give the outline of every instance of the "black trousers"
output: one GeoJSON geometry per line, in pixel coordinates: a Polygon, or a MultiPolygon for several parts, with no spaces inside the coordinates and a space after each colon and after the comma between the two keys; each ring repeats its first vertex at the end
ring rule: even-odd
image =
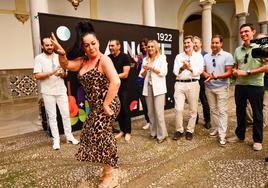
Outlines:
{"type": "Polygon", "coordinates": [[[203,110],[203,114],[205,122],[210,122],[210,109],[209,105],[205,92],[205,82],[204,84],[205,78],[201,76],[200,77],[199,81],[200,89],[199,98],[201,102],[203,110]]]}
{"type": "Polygon", "coordinates": [[[120,128],[121,131],[126,134],[127,133],[131,134],[131,116],[129,108],[129,99],[128,92],[125,88],[121,89],[121,87],[118,93],[119,99],[121,104],[121,108],[118,117],[117,117],[120,128]]]}
{"type": "Polygon", "coordinates": [[[240,140],[244,140],[245,138],[246,124],[246,112],[247,100],[249,101],[252,108],[253,114],[253,141],[258,143],[262,143],[263,139],[263,104],[264,88],[263,86],[241,85],[236,85],[235,88],[235,99],[236,107],[237,123],[237,127],[235,131],[235,132],[237,136],[240,140]]]}
{"type": "Polygon", "coordinates": [[[139,85],[137,86],[138,90],[138,96],[141,102],[143,110],[144,115],[147,123],[150,123],[150,120],[149,119],[147,106],[145,98],[142,94],[143,90],[143,86],[141,85],[139,85]]]}

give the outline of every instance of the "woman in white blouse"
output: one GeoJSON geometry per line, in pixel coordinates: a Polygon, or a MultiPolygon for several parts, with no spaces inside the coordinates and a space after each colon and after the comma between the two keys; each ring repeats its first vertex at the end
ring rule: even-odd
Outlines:
{"type": "Polygon", "coordinates": [[[157,143],[161,143],[165,140],[168,135],[165,122],[164,116],[165,94],[167,91],[166,83],[167,67],[166,55],[160,55],[160,50],[158,42],[155,40],[148,41],[147,50],[148,56],[143,59],[142,67],[140,75],[145,78],[144,83],[143,91],[143,95],[145,96],[148,109],[148,115],[150,119],[151,123],[150,129],[150,133],[153,138],[157,138],[157,143]]]}

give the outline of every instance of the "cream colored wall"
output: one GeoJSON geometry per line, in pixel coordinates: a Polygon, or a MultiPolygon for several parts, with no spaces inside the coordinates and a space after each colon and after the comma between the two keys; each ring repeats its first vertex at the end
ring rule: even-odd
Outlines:
{"type": "Polygon", "coordinates": [[[16,9],[14,0],[10,0],[8,1],[0,1],[0,21],[1,25],[0,34],[0,39],[1,43],[0,48],[0,70],[13,69],[24,69],[33,67],[33,53],[32,46],[31,29],[30,20],[26,21],[24,24],[18,21],[12,13],[12,11],[16,9]]]}
{"type": "Polygon", "coordinates": [[[167,4],[167,0],[155,0],[155,9],[156,15],[155,13],[156,19],[156,25],[159,27],[174,29],[178,29],[177,24],[177,12],[183,0],[168,0],[168,2],[167,4]],[[170,6],[171,5],[173,6],[170,6]]]}
{"type": "Polygon", "coordinates": [[[0,39],[1,43],[0,48],[0,57],[1,61],[0,62],[0,70],[5,69],[14,69],[33,68],[33,52],[32,48],[31,27],[29,20],[23,24],[17,20],[13,14],[0,14],[1,29],[0,32],[0,39]]]}
{"type": "Polygon", "coordinates": [[[90,17],[90,0],[84,0],[81,2],[76,11],[69,1],[65,0],[48,0],[48,5],[49,13],[51,14],[64,15],[77,17],[88,18],[90,17]]]}
{"type": "Polygon", "coordinates": [[[142,0],[98,0],[97,3],[98,10],[97,11],[98,19],[102,20],[118,22],[136,24],[142,24],[143,20],[142,13],[142,0]]]}

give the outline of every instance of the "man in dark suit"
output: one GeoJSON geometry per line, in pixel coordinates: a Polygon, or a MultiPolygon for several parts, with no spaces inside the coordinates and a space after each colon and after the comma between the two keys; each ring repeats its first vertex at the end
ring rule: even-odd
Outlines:
{"type": "MultiPolygon", "coordinates": [[[[200,75],[199,83],[200,87],[199,99],[200,99],[202,106],[203,110],[203,114],[205,123],[204,126],[206,129],[210,129],[211,128],[210,117],[210,110],[206,95],[205,94],[205,83],[204,85],[205,77],[204,79],[203,75],[200,75]]],[[[208,53],[203,50],[202,49],[202,40],[198,36],[194,36],[194,51],[198,53],[202,53],[200,54],[204,57],[205,53],[206,54],[208,53]]],[[[197,114],[196,125],[198,122],[199,118],[199,114],[197,114]]]]}

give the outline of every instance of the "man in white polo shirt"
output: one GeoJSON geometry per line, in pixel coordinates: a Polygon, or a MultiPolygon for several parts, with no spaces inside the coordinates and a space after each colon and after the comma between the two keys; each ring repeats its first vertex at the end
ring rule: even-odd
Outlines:
{"type": "Polygon", "coordinates": [[[203,71],[204,62],[203,57],[200,53],[194,52],[193,47],[194,45],[193,40],[193,36],[189,35],[184,38],[184,52],[177,55],[174,61],[174,65],[173,72],[176,76],[175,89],[174,95],[175,103],[176,114],[175,121],[175,125],[176,131],[174,135],[173,140],[177,140],[184,134],[183,119],[183,114],[185,99],[187,99],[189,106],[190,114],[190,118],[187,126],[185,135],[187,140],[192,140],[195,127],[196,117],[197,119],[197,113],[199,94],[200,88],[198,80],[200,79],[200,75],[203,71]]]}
{"type": "Polygon", "coordinates": [[[56,150],[60,149],[60,140],[57,122],[56,104],[58,105],[62,118],[63,125],[66,138],[68,143],[75,144],[75,145],[80,142],[74,138],[71,131],[71,126],[69,113],[68,100],[67,96],[66,89],[63,78],[64,74],[64,70],[59,66],[58,54],[54,54],[54,47],[50,39],[51,38],[43,38],[41,41],[41,45],[43,52],[35,57],[34,71],[34,77],[38,80],[40,80],[41,92],[44,102],[49,124],[53,138],[53,149],[56,150]]]}
{"type": "Polygon", "coordinates": [[[214,35],[211,40],[211,46],[212,52],[205,55],[204,58],[204,70],[203,74],[206,79],[205,84],[206,82],[206,94],[209,104],[211,113],[213,130],[210,134],[210,136],[215,136],[219,135],[219,142],[222,147],[226,144],[226,134],[228,122],[228,113],[229,81],[228,77],[232,76],[232,69],[234,64],[234,60],[232,55],[227,52],[222,50],[223,40],[222,36],[218,35],[214,35]]]}

